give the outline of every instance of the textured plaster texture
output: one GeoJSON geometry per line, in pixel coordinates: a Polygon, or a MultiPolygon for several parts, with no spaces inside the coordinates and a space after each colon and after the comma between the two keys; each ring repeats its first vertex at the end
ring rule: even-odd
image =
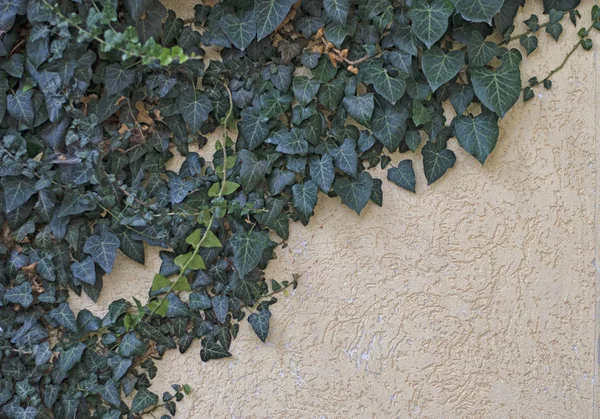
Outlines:
{"type": "MultiPolygon", "coordinates": [[[[171,350],[158,365],[159,373],[151,389],[161,395],[174,382],[189,383],[194,392],[180,404],[178,418],[600,418],[600,409],[594,410],[594,378],[597,373],[595,316],[596,300],[595,238],[600,232],[595,222],[599,151],[597,132],[598,78],[596,74],[596,52],[579,51],[553,79],[555,87],[527,104],[520,103],[502,120],[499,144],[483,168],[451,139],[450,145],[458,157],[457,167],[430,188],[421,174],[414,196],[383,180],[384,208],[369,204],[360,218],[337,200],[322,196],[309,226],[292,225],[287,249],[279,249],[266,277],[289,281],[294,273],[301,275],[299,288],[273,307],[272,329],[266,344],[259,343],[245,320],[232,348],[233,358],[201,363],[198,341],[183,355],[171,350]]],[[[120,256],[97,305],[81,297],[75,304],[103,314],[111,300],[134,296],[143,300],[160,263],[157,250],[148,248],[145,268],[120,256]]],[[[578,38],[570,22],[558,44],[542,33],[540,48],[522,64],[525,80],[534,75],[542,76],[559,63],[578,38]]],[[[185,17],[192,15],[194,0],[171,0],[164,3],[185,17]]],[[[581,9],[587,22],[593,1],[584,0],[581,9]]],[[[541,12],[541,2],[531,1],[525,13],[541,12]]],[[[421,160],[415,157],[416,170],[421,173],[421,160]]],[[[383,170],[374,174],[385,179],[383,170]]]]}

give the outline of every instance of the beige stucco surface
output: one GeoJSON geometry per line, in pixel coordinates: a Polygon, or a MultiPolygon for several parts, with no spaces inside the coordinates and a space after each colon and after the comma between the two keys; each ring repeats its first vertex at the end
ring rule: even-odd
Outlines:
{"type": "MultiPolygon", "coordinates": [[[[158,364],[159,374],[151,389],[160,394],[174,382],[189,383],[194,391],[179,407],[180,418],[599,418],[600,410],[593,411],[594,378],[597,367],[595,352],[595,237],[599,232],[595,222],[595,190],[599,184],[596,118],[597,97],[596,52],[579,51],[553,79],[555,87],[528,103],[516,106],[501,123],[501,139],[484,167],[459,148],[455,140],[450,143],[458,158],[457,166],[430,188],[420,174],[415,196],[383,181],[384,208],[369,204],[360,218],[337,200],[322,196],[309,226],[292,225],[287,249],[279,249],[267,272],[268,279],[290,280],[293,274],[301,274],[298,289],[273,307],[272,329],[266,344],[260,343],[245,321],[232,348],[233,358],[201,363],[197,341],[184,356],[173,350],[158,364]]],[[[144,298],[160,262],[157,251],[148,248],[146,268],[120,257],[97,306],[82,297],[76,304],[103,313],[114,298],[144,298]]],[[[544,75],[561,61],[578,37],[571,25],[565,24],[565,36],[558,44],[541,34],[540,48],[523,63],[524,81],[534,75],[544,75]]],[[[165,3],[188,17],[195,3],[188,0],[172,0],[165,3]]],[[[584,0],[581,9],[587,22],[593,1],[584,0]]],[[[526,12],[540,12],[541,6],[531,2],[526,12]]],[[[416,168],[420,173],[421,161],[415,157],[416,168]]],[[[385,172],[374,173],[384,179],[385,172]]]]}

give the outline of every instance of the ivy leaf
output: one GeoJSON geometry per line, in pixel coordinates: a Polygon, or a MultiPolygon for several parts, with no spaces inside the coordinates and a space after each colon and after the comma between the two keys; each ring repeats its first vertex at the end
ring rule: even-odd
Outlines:
{"type": "Polygon", "coordinates": [[[184,120],[189,125],[191,133],[197,133],[200,129],[202,123],[208,119],[209,113],[213,110],[213,106],[209,98],[204,94],[194,88],[183,89],[177,101],[178,108],[184,120]]]}
{"type": "Polygon", "coordinates": [[[412,21],[412,29],[417,37],[429,48],[439,40],[444,34],[448,27],[448,19],[454,11],[453,5],[447,0],[434,0],[430,2],[427,0],[415,0],[407,15],[412,21]]]}
{"type": "Polygon", "coordinates": [[[421,153],[423,157],[424,172],[429,185],[430,185],[444,175],[448,169],[454,166],[456,159],[455,153],[448,149],[444,149],[439,151],[434,143],[429,142],[422,148],[421,153]]]}
{"type": "Polygon", "coordinates": [[[467,54],[469,59],[469,63],[474,66],[483,66],[490,62],[492,59],[500,54],[500,49],[497,44],[490,42],[485,42],[483,35],[479,32],[473,31],[467,43],[467,54]]]}
{"type": "Polygon", "coordinates": [[[124,335],[118,347],[118,352],[121,356],[126,358],[130,358],[138,356],[142,356],[146,351],[148,347],[146,343],[138,338],[135,333],[131,332],[125,335],[124,335]]]}
{"type": "Polygon", "coordinates": [[[67,192],[64,196],[62,203],[57,215],[59,217],[67,217],[73,215],[77,215],[87,211],[91,211],[96,208],[96,204],[89,196],[84,194],[67,192]]]}
{"type": "Polygon", "coordinates": [[[283,95],[277,90],[272,90],[271,92],[261,97],[261,104],[260,115],[264,118],[269,119],[277,117],[286,111],[289,107],[293,100],[293,98],[289,95],[283,95]]]}
{"type": "Polygon", "coordinates": [[[234,46],[243,51],[249,46],[256,35],[256,22],[253,11],[249,11],[244,13],[241,18],[233,13],[227,13],[221,18],[222,29],[228,37],[234,46]]]}
{"type": "Polygon", "coordinates": [[[475,22],[486,22],[491,24],[492,19],[500,10],[505,0],[451,0],[453,3],[456,9],[466,21],[475,22]]]}
{"type": "Polygon", "coordinates": [[[408,159],[400,162],[397,168],[392,167],[388,170],[387,179],[391,181],[397,185],[405,189],[414,193],[416,186],[416,179],[413,167],[413,161],[408,159]]]}
{"type": "Polygon", "coordinates": [[[91,235],[86,241],[83,250],[87,253],[91,255],[94,260],[106,273],[111,273],[117,250],[120,246],[120,242],[117,236],[110,232],[106,232],[101,235],[91,235]]]}
{"type": "Polygon", "coordinates": [[[519,39],[521,45],[525,48],[527,55],[529,55],[538,48],[538,38],[535,36],[530,36],[522,35],[519,39]]]}
{"type": "Polygon", "coordinates": [[[422,58],[422,68],[429,84],[434,92],[441,86],[456,76],[464,64],[464,53],[461,51],[451,51],[446,54],[440,47],[435,47],[428,50],[424,51],[422,58]]]}
{"type": "Polygon", "coordinates": [[[73,312],[70,308],[67,302],[63,302],[56,308],[50,311],[47,315],[49,318],[53,320],[61,326],[72,332],[77,332],[77,327],[76,320],[75,316],[73,312]]]}
{"type": "Polygon", "coordinates": [[[24,177],[12,177],[4,182],[4,191],[5,211],[8,213],[18,208],[30,199],[32,195],[36,193],[35,181],[24,177]]]}
{"type": "Polygon", "coordinates": [[[145,259],[144,243],[140,240],[135,239],[133,233],[127,230],[119,236],[120,244],[120,249],[126,256],[140,264],[144,265],[145,259]]]}
{"type": "Polygon", "coordinates": [[[549,13],[550,19],[545,29],[545,31],[553,37],[557,42],[563,31],[563,27],[560,21],[565,14],[561,11],[556,10],[552,8],[549,13]]]}
{"type": "Polygon", "coordinates": [[[461,116],[453,120],[457,139],[462,148],[472,155],[482,164],[484,164],[488,156],[494,149],[499,136],[498,117],[494,114],[484,112],[474,118],[470,116],[461,116]]]}
{"type": "Polygon", "coordinates": [[[293,129],[288,133],[287,133],[278,145],[276,150],[281,153],[293,155],[297,154],[304,155],[308,153],[308,149],[309,145],[307,141],[303,138],[302,130],[297,129],[293,129]]]}
{"type": "Polygon", "coordinates": [[[19,304],[25,308],[29,307],[33,301],[32,290],[31,284],[29,282],[25,282],[8,290],[4,295],[5,300],[15,304],[19,304]]]}
{"type": "Polygon", "coordinates": [[[374,107],[374,97],[372,93],[368,93],[361,96],[346,96],[343,100],[343,104],[351,117],[359,123],[363,125],[368,125],[373,113],[374,107]]]}
{"type": "Polygon", "coordinates": [[[382,107],[377,105],[374,110],[371,125],[374,133],[376,137],[390,152],[394,152],[399,146],[406,131],[406,122],[409,117],[408,110],[402,106],[398,105],[394,106],[386,105],[382,107]]]}
{"type": "Polygon", "coordinates": [[[305,76],[300,76],[293,79],[292,88],[295,97],[301,105],[305,105],[309,104],[313,99],[319,90],[320,84],[319,80],[311,79],[305,76]]]}
{"type": "Polygon", "coordinates": [[[373,180],[371,176],[368,172],[361,172],[357,179],[352,180],[344,177],[338,178],[333,185],[334,192],[341,197],[343,203],[355,211],[359,215],[370,199],[371,194],[373,187],[373,180]]]}
{"type": "Polygon", "coordinates": [[[335,160],[337,168],[353,177],[357,175],[358,157],[356,150],[356,144],[354,140],[348,138],[344,140],[341,146],[335,149],[331,150],[331,154],[335,160]]]}
{"type": "Polygon", "coordinates": [[[310,177],[314,182],[324,193],[328,193],[334,181],[335,173],[332,156],[327,153],[321,157],[315,156],[311,156],[309,163],[310,173],[310,177]]]}
{"type": "Polygon", "coordinates": [[[244,191],[249,192],[255,189],[258,184],[264,179],[270,168],[269,162],[265,160],[258,160],[252,151],[242,149],[238,152],[238,156],[242,163],[240,174],[241,183],[244,191]]]}
{"type": "Polygon", "coordinates": [[[114,406],[119,407],[121,403],[119,387],[118,386],[114,379],[110,378],[112,379],[107,380],[104,384],[99,387],[99,394],[105,401],[114,406]]]}
{"type": "Polygon", "coordinates": [[[80,280],[91,285],[94,285],[96,281],[96,275],[94,262],[91,256],[88,256],[80,262],[74,262],[71,266],[71,270],[75,278],[80,280]]]}
{"type": "Polygon", "coordinates": [[[265,141],[269,134],[269,128],[267,124],[260,115],[260,110],[255,107],[250,107],[244,109],[241,113],[241,119],[239,123],[239,131],[246,143],[249,150],[253,150],[265,141]]]}
{"type": "Polygon", "coordinates": [[[524,6],[526,0],[505,0],[503,6],[494,18],[494,26],[498,28],[498,29],[501,34],[505,34],[508,29],[513,26],[514,18],[516,17],[519,7],[524,6]]]}
{"type": "Polygon", "coordinates": [[[209,338],[204,338],[201,343],[202,344],[202,348],[200,352],[201,360],[206,362],[212,359],[218,359],[232,356],[231,354],[219,344],[209,338]]]}
{"type": "Polygon", "coordinates": [[[521,78],[519,68],[503,63],[498,69],[490,69],[482,67],[475,67],[469,69],[475,94],[484,106],[503,117],[519,98],[521,91],[521,78]]]}
{"type": "Polygon", "coordinates": [[[269,237],[263,232],[244,232],[242,231],[235,234],[231,237],[230,242],[234,255],[234,265],[241,279],[242,278],[253,269],[257,266],[261,259],[264,251],[269,246],[269,237]]]}
{"type": "Polygon", "coordinates": [[[269,321],[271,317],[271,312],[267,309],[263,309],[253,313],[249,315],[248,320],[256,334],[263,343],[266,341],[268,335],[269,329],[269,321]]]}
{"type": "Polygon", "coordinates": [[[474,94],[473,87],[470,85],[462,85],[455,82],[450,88],[450,101],[455,110],[458,115],[462,115],[466,110],[469,105],[473,102],[474,94]]]}
{"type": "Polygon", "coordinates": [[[283,21],[289,12],[291,7],[297,0],[254,0],[254,11],[257,29],[257,38],[259,42],[261,40],[273,32],[283,21]]]}
{"type": "Polygon", "coordinates": [[[219,323],[224,324],[229,310],[229,298],[224,295],[217,295],[212,298],[212,304],[213,310],[217,319],[219,323]]]}
{"type": "Polygon", "coordinates": [[[18,121],[28,126],[33,126],[35,116],[34,113],[34,109],[32,100],[33,94],[33,89],[25,92],[20,88],[13,96],[12,94],[7,96],[7,112],[18,121]]]}
{"type": "Polygon", "coordinates": [[[345,25],[347,18],[350,4],[349,0],[324,0],[323,5],[328,17],[334,22],[341,25],[345,25]]]}
{"type": "Polygon", "coordinates": [[[125,68],[119,64],[111,64],[106,67],[105,72],[105,85],[106,91],[109,96],[120,94],[133,83],[135,75],[134,71],[125,68]]]}
{"type": "Polygon", "coordinates": [[[297,184],[292,187],[292,203],[299,215],[301,222],[306,225],[312,214],[318,199],[318,189],[316,184],[313,180],[308,180],[302,184],[297,184]]]}
{"type": "Polygon", "coordinates": [[[62,352],[58,360],[58,366],[62,373],[66,373],[72,369],[81,359],[83,352],[86,348],[86,344],[79,342],[76,346],[64,352],[62,352]]]}
{"type": "Polygon", "coordinates": [[[579,5],[581,0],[543,0],[544,9],[544,13],[549,13],[553,9],[561,11],[565,11],[573,9],[579,5]]]}
{"type": "Polygon", "coordinates": [[[383,68],[380,62],[374,60],[370,60],[361,66],[360,74],[361,74],[365,83],[372,83],[376,92],[383,96],[386,100],[392,104],[395,104],[404,94],[406,90],[406,81],[402,76],[395,77],[391,77],[385,68],[383,68]]]}
{"type": "Polygon", "coordinates": [[[413,104],[412,111],[412,119],[415,125],[418,126],[426,124],[432,121],[433,115],[433,109],[428,108],[419,101],[414,100],[412,103],[413,104]]]}
{"type": "Polygon", "coordinates": [[[158,396],[150,391],[145,387],[141,387],[136,394],[133,399],[131,407],[131,411],[135,413],[140,413],[146,409],[157,404],[158,402],[158,396]]]}

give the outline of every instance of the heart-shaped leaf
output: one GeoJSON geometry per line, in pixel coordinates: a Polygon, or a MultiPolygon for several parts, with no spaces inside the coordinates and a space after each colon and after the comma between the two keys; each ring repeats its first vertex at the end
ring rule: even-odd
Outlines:
{"type": "Polygon", "coordinates": [[[461,51],[452,51],[445,53],[441,48],[435,47],[424,52],[422,58],[422,65],[423,71],[432,90],[435,91],[441,86],[456,76],[464,64],[464,53],[461,51]]]}
{"type": "Polygon", "coordinates": [[[389,169],[387,175],[387,179],[391,181],[397,185],[411,192],[415,192],[416,182],[416,178],[414,173],[412,160],[404,160],[399,163],[398,167],[393,167],[389,169]]]}
{"type": "Polygon", "coordinates": [[[452,120],[456,131],[456,136],[461,147],[475,157],[482,164],[484,164],[488,156],[494,149],[499,136],[498,117],[492,113],[485,112],[475,117],[467,116],[461,116],[452,120]]]}
{"type": "Polygon", "coordinates": [[[355,179],[350,179],[343,177],[338,178],[333,185],[334,190],[341,198],[343,203],[355,211],[359,215],[370,199],[371,194],[373,187],[373,179],[369,173],[364,171],[355,179]]]}

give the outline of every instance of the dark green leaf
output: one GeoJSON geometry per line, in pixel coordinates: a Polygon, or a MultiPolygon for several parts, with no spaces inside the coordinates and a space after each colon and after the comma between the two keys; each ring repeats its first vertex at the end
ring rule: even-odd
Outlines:
{"type": "Polygon", "coordinates": [[[130,86],[133,83],[135,75],[133,71],[125,68],[118,64],[111,64],[105,68],[105,85],[107,94],[110,96],[123,93],[123,90],[130,86]]]}
{"type": "Polygon", "coordinates": [[[310,177],[315,183],[324,193],[328,193],[334,180],[335,173],[332,156],[330,154],[326,154],[321,157],[315,156],[311,156],[309,163],[310,173],[310,177]]]}
{"type": "Polygon", "coordinates": [[[423,71],[431,87],[432,91],[435,91],[441,86],[456,76],[464,64],[464,53],[461,51],[452,51],[446,54],[439,47],[434,47],[424,52],[422,58],[422,65],[423,71]]]}
{"type": "Polygon", "coordinates": [[[309,145],[307,141],[303,138],[303,134],[301,130],[297,129],[293,129],[288,133],[287,133],[278,145],[276,150],[281,153],[288,154],[300,154],[302,155],[307,154],[309,145]]]}
{"type": "Polygon", "coordinates": [[[262,257],[263,251],[269,246],[269,240],[267,235],[263,232],[240,232],[235,234],[231,237],[230,242],[234,255],[234,265],[240,277],[243,277],[258,265],[262,257]]]}
{"type": "Polygon", "coordinates": [[[91,256],[88,256],[80,262],[74,262],[71,266],[71,270],[75,278],[80,280],[91,285],[94,285],[96,281],[96,275],[94,262],[91,256]]]}
{"type": "Polygon", "coordinates": [[[369,173],[365,172],[361,172],[357,178],[353,180],[343,177],[337,179],[333,186],[334,191],[341,197],[343,203],[355,211],[359,215],[368,202],[370,198],[373,186],[373,180],[369,173]]]}
{"type": "Polygon", "coordinates": [[[259,41],[270,34],[283,22],[295,0],[255,0],[254,5],[254,12],[256,21],[257,33],[257,37],[259,41]]]}
{"type": "Polygon", "coordinates": [[[430,185],[444,175],[449,168],[453,167],[456,160],[455,154],[449,149],[438,150],[436,145],[434,143],[428,142],[422,149],[423,162],[425,175],[429,185],[430,185]]]}
{"type": "Polygon", "coordinates": [[[386,100],[392,104],[395,104],[404,94],[406,90],[406,81],[402,76],[393,77],[382,67],[381,63],[373,60],[368,60],[360,69],[360,73],[362,76],[365,83],[372,83],[376,92],[383,96],[386,100]]]}
{"type": "Polygon", "coordinates": [[[485,112],[475,117],[463,116],[455,118],[453,122],[456,132],[456,136],[461,147],[475,157],[483,165],[488,156],[494,149],[499,136],[498,119],[496,115],[485,112]]]}
{"type": "Polygon", "coordinates": [[[61,353],[58,359],[58,368],[62,371],[60,372],[66,373],[72,369],[81,359],[83,352],[86,348],[86,344],[79,342],[75,347],[71,348],[66,351],[61,353]]]}
{"type": "Polygon", "coordinates": [[[498,114],[502,118],[519,98],[521,91],[521,79],[519,69],[505,63],[496,69],[491,69],[480,67],[470,68],[473,86],[475,94],[484,106],[498,114]]]}
{"type": "Polygon", "coordinates": [[[212,298],[212,304],[213,310],[217,319],[219,323],[224,324],[229,310],[229,298],[224,295],[219,295],[212,298]]]}
{"type": "Polygon", "coordinates": [[[263,180],[270,169],[268,161],[264,160],[258,160],[253,152],[246,150],[240,150],[237,155],[242,162],[240,173],[241,185],[246,192],[251,192],[263,180]]]}
{"type": "Polygon", "coordinates": [[[292,87],[295,97],[301,105],[306,105],[311,102],[319,90],[320,84],[319,80],[311,79],[305,76],[300,76],[293,79],[292,87]]]}
{"type": "Polygon", "coordinates": [[[15,304],[19,304],[25,308],[29,307],[33,301],[32,290],[31,284],[28,282],[24,282],[23,284],[19,285],[8,290],[4,295],[5,300],[15,304]]]}
{"type": "Polygon", "coordinates": [[[350,116],[359,123],[363,125],[368,125],[373,113],[374,107],[374,97],[372,93],[368,93],[361,96],[347,96],[343,98],[343,103],[350,116]]]}
{"type": "Polygon", "coordinates": [[[457,115],[461,115],[465,112],[467,108],[472,102],[474,98],[474,93],[472,85],[463,85],[456,83],[450,87],[450,101],[455,110],[457,115]]]}
{"type": "Polygon", "coordinates": [[[123,336],[123,337],[119,345],[118,350],[119,355],[128,358],[139,356],[141,356],[146,352],[147,348],[147,344],[138,338],[135,333],[131,332],[123,336]]]}
{"type": "Polygon", "coordinates": [[[353,177],[357,175],[358,157],[356,150],[356,142],[350,138],[346,138],[340,147],[331,150],[331,153],[335,161],[337,168],[343,172],[348,174],[353,177]]]}
{"type": "Polygon", "coordinates": [[[498,13],[504,2],[504,0],[452,0],[457,12],[459,12],[465,20],[472,22],[486,22],[491,24],[493,16],[498,13]]]}
{"type": "Polygon", "coordinates": [[[470,64],[474,66],[483,66],[489,63],[492,59],[500,54],[500,48],[494,42],[485,42],[483,35],[479,32],[473,31],[467,45],[467,53],[470,64]]]}
{"type": "Polygon", "coordinates": [[[76,320],[75,316],[73,312],[70,308],[67,302],[63,302],[56,308],[50,311],[47,316],[53,320],[61,326],[72,332],[77,332],[77,327],[76,320]]]}
{"type": "Polygon", "coordinates": [[[209,338],[202,339],[202,348],[200,354],[202,361],[206,362],[212,359],[218,359],[232,356],[231,354],[219,344],[209,338]]]}
{"type": "Polygon", "coordinates": [[[158,396],[142,386],[138,391],[134,397],[132,403],[131,408],[132,412],[137,413],[141,413],[146,409],[157,404],[158,402],[158,396]]]}
{"type": "Polygon", "coordinates": [[[448,0],[432,0],[430,3],[429,0],[415,0],[408,12],[408,16],[412,21],[412,28],[417,37],[429,48],[443,36],[448,27],[448,19],[454,10],[452,3],[448,0]]]}
{"type": "Polygon", "coordinates": [[[262,342],[265,342],[267,338],[269,330],[269,321],[271,316],[271,312],[267,309],[264,309],[257,312],[255,312],[249,315],[248,320],[256,334],[262,342]]]}
{"type": "Polygon", "coordinates": [[[221,27],[232,43],[236,47],[243,51],[249,46],[256,35],[256,22],[253,11],[249,11],[242,14],[241,18],[232,13],[226,14],[221,20],[221,27]]]}
{"type": "Polygon", "coordinates": [[[376,105],[371,122],[372,129],[376,137],[389,151],[393,152],[397,149],[401,142],[406,130],[406,122],[409,116],[408,111],[403,106],[397,105],[393,106],[389,105],[382,106],[376,105]]]}
{"type": "Polygon", "coordinates": [[[207,96],[192,88],[188,88],[183,90],[178,99],[178,108],[184,120],[189,126],[192,133],[198,132],[203,122],[207,120],[209,114],[213,109],[213,105],[207,96]]]}
{"type": "Polygon", "coordinates": [[[301,184],[297,184],[292,187],[292,203],[299,215],[301,222],[306,225],[312,214],[318,199],[318,189],[316,184],[313,180],[309,180],[301,184]]]}
{"type": "Polygon", "coordinates": [[[117,236],[110,232],[106,232],[101,235],[92,235],[86,240],[83,251],[91,255],[94,260],[106,273],[111,273],[117,250],[120,246],[120,242],[117,236]]]}
{"type": "Polygon", "coordinates": [[[538,38],[535,36],[528,36],[524,35],[520,37],[520,43],[525,49],[527,53],[527,55],[530,55],[538,46],[538,38]]]}
{"type": "Polygon", "coordinates": [[[347,18],[350,4],[349,0],[324,0],[323,3],[324,8],[327,15],[332,21],[341,25],[345,25],[347,18]]]}
{"type": "Polygon", "coordinates": [[[553,9],[564,11],[568,10],[573,9],[579,5],[581,0],[543,0],[544,9],[544,13],[549,13],[553,9]]]}
{"type": "Polygon", "coordinates": [[[31,196],[36,192],[35,185],[35,181],[24,177],[12,177],[7,179],[4,184],[4,189],[5,211],[10,212],[16,209],[28,201],[31,196]]]}
{"type": "Polygon", "coordinates": [[[415,192],[416,183],[416,179],[415,174],[413,168],[412,160],[402,160],[396,168],[392,167],[388,170],[387,179],[391,181],[397,185],[411,192],[415,192]]]}
{"type": "Polygon", "coordinates": [[[9,114],[20,122],[28,126],[33,126],[35,116],[34,113],[34,109],[32,100],[33,94],[33,90],[29,90],[26,92],[20,89],[16,93],[7,96],[7,110],[9,114]]]}

